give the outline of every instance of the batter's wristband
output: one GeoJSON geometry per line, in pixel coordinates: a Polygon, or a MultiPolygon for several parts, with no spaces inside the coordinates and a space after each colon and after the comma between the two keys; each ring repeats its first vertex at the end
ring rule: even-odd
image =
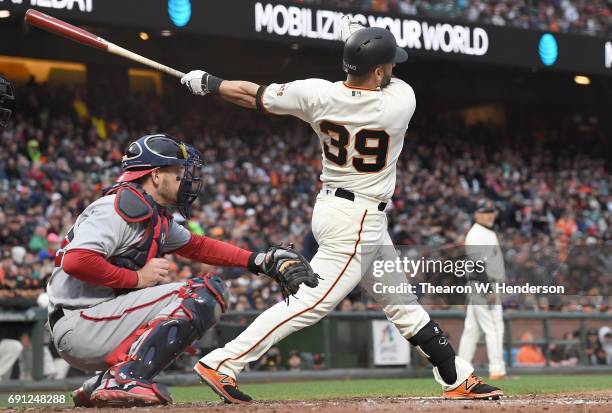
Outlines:
{"type": "Polygon", "coordinates": [[[206,88],[209,92],[214,94],[218,94],[220,86],[224,79],[214,76],[209,74],[206,78],[206,88]]]}
{"type": "Polygon", "coordinates": [[[258,254],[257,252],[253,252],[250,256],[248,260],[247,269],[254,274],[258,275],[261,271],[261,270],[260,266],[255,263],[255,258],[256,258],[258,254]]]}
{"type": "Polygon", "coordinates": [[[255,101],[256,105],[256,109],[261,112],[265,112],[265,108],[264,108],[262,100],[263,94],[264,93],[267,86],[268,85],[260,85],[256,93],[255,101]]]}

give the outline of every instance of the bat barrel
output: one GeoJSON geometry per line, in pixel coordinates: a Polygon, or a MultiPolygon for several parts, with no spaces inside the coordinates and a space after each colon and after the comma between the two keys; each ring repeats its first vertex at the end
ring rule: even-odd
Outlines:
{"type": "Polygon", "coordinates": [[[108,43],[103,39],[85,30],[33,9],[28,9],[25,15],[25,21],[30,24],[36,27],[67,38],[89,46],[103,50],[108,50],[108,43]]]}
{"type": "Polygon", "coordinates": [[[34,26],[71,40],[127,58],[179,78],[185,75],[184,73],[135,53],[105,40],[85,30],[53,17],[33,9],[29,9],[26,13],[25,18],[26,22],[34,26]]]}

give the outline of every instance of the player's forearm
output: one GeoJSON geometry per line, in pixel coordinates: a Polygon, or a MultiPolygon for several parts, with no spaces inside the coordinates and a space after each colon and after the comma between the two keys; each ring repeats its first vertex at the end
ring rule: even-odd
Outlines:
{"type": "Polygon", "coordinates": [[[256,109],[256,96],[259,85],[248,81],[231,81],[225,80],[221,82],[219,89],[219,95],[225,100],[234,104],[251,109],[256,109]]]}
{"type": "Polygon", "coordinates": [[[118,267],[108,262],[103,255],[94,251],[83,249],[72,249],[67,252],[63,258],[62,265],[62,269],[69,275],[82,281],[97,285],[120,289],[125,288],[136,288],[138,281],[138,276],[136,272],[125,268],[118,267]]]}
{"type": "Polygon", "coordinates": [[[251,109],[256,109],[256,98],[259,87],[259,85],[248,81],[226,80],[201,70],[193,70],[181,78],[181,83],[185,85],[192,93],[197,95],[218,94],[225,100],[240,106],[251,109]]]}
{"type": "Polygon", "coordinates": [[[226,242],[220,241],[203,236],[192,234],[189,242],[175,251],[178,255],[211,265],[222,266],[247,267],[249,263],[249,259],[253,253],[233,245],[226,242]]]}

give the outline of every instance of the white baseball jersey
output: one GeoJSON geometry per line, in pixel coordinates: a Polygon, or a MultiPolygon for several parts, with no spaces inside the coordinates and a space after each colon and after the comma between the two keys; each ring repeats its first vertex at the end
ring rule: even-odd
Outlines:
{"type": "Polygon", "coordinates": [[[472,256],[476,259],[486,259],[486,270],[487,276],[490,280],[500,282],[505,281],[505,268],[502,250],[501,250],[498,238],[494,231],[482,225],[475,223],[466,235],[465,244],[468,255],[472,256]]]}
{"type": "Polygon", "coordinates": [[[270,113],[282,115],[293,115],[309,123],[320,139],[323,153],[323,169],[321,177],[322,182],[334,188],[341,188],[382,201],[387,201],[393,194],[396,178],[396,162],[401,152],[405,133],[416,106],[415,94],[410,86],[400,79],[393,78],[388,86],[381,89],[372,90],[350,87],[343,82],[331,82],[321,79],[312,79],[300,80],[284,84],[270,84],[261,95],[261,106],[270,113]]]}

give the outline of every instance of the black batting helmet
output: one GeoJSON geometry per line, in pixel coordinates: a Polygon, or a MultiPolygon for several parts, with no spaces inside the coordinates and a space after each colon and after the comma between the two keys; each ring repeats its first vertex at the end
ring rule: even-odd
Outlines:
{"type": "Polygon", "coordinates": [[[376,66],[389,63],[401,63],[408,59],[408,53],[403,49],[398,47],[394,36],[391,32],[383,28],[375,27],[369,27],[354,32],[346,41],[344,46],[343,61],[343,67],[345,72],[361,76],[366,74],[376,66]]]}
{"type": "Polygon", "coordinates": [[[13,87],[10,81],[1,76],[0,77],[0,127],[6,127],[12,113],[12,111],[5,107],[6,101],[10,101],[14,100],[14,92],[13,87]]]}

